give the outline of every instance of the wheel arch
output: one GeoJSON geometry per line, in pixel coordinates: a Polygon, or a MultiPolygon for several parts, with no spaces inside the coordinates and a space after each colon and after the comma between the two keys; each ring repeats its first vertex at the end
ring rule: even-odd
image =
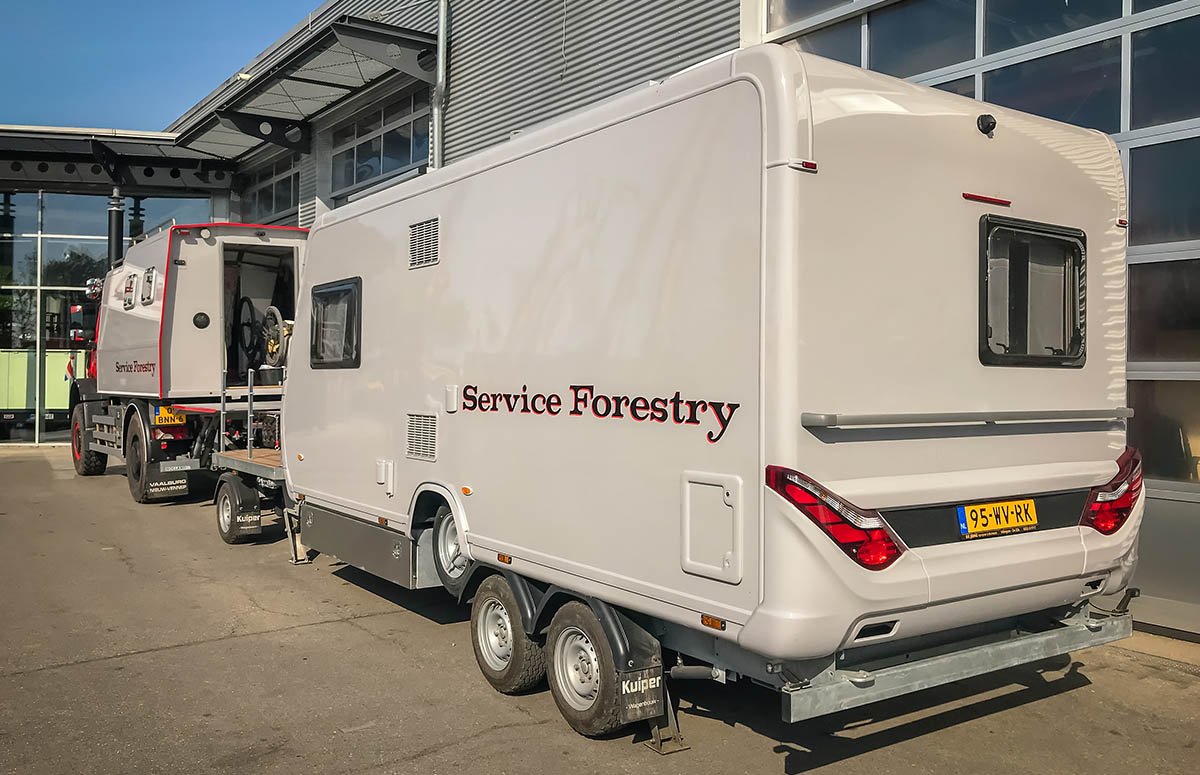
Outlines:
{"type": "Polygon", "coordinates": [[[148,409],[145,400],[131,399],[127,403],[122,414],[121,438],[122,442],[122,456],[127,455],[128,438],[129,434],[124,430],[128,428],[131,416],[138,416],[144,435],[148,461],[153,459],[150,443],[149,432],[150,426],[148,409]]]}

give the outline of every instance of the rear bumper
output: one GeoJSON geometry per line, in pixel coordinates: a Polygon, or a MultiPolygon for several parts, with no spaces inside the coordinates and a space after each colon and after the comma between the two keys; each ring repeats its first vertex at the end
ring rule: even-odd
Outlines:
{"type": "Polygon", "coordinates": [[[983,674],[1056,656],[1125,638],[1132,634],[1132,617],[1128,614],[1103,618],[1088,618],[1086,614],[1079,614],[1051,629],[1038,632],[1009,631],[1005,637],[947,652],[943,647],[926,656],[914,651],[905,661],[875,670],[834,670],[825,672],[806,685],[785,687],[782,691],[782,715],[784,721],[795,722],[910,693],[983,674]]]}

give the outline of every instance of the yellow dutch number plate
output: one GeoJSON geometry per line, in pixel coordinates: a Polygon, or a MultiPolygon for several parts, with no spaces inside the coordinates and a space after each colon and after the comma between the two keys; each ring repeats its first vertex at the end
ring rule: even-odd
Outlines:
{"type": "Polygon", "coordinates": [[[176,411],[174,407],[164,406],[159,406],[155,408],[153,420],[153,425],[168,425],[181,424],[186,421],[186,416],[181,412],[176,411]]]}
{"type": "Polygon", "coordinates": [[[959,506],[957,510],[961,538],[968,539],[988,535],[1015,533],[1037,529],[1037,515],[1034,501],[1031,499],[1017,500],[959,506]]]}

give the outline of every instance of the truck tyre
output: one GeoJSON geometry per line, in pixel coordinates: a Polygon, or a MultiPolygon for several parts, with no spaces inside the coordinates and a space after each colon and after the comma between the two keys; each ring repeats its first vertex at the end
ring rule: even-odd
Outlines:
{"type": "Polygon", "coordinates": [[[247,536],[236,533],[236,521],[239,510],[239,496],[233,484],[227,480],[220,484],[215,501],[218,534],[226,544],[236,544],[243,543],[247,538],[247,536]]]}
{"type": "Polygon", "coordinates": [[[86,426],[84,404],[76,404],[72,412],[71,424],[72,432],[72,450],[74,467],[78,475],[85,476],[93,476],[103,474],[107,466],[108,458],[105,454],[87,450],[93,436],[86,426]]]}
{"type": "Polygon", "coordinates": [[[457,598],[461,592],[466,579],[466,571],[470,561],[461,549],[457,526],[448,506],[442,505],[437,510],[434,521],[433,555],[435,568],[444,587],[453,596],[457,598]]]}
{"type": "Polygon", "coordinates": [[[149,470],[148,453],[139,417],[135,414],[128,425],[125,461],[126,467],[126,475],[131,495],[137,503],[146,503],[149,499],[149,470]]]}
{"type": "Polygon", "coordinates": [[[572,600],[558,610],[551,622],[546,644],[547,679],[557,707],[570,726],[581,735],[595,737],[612,733],[621,728],[620,711],[619,679],[611,647],[599,621],[587,604],[572,600]]]}
{"type": "Polygon", "coordinates": [[[498,691],[504,694],[517,694],[530,690],[544,678],[546,670],[542,647],[525,633],[516,599],[506,579],[501,575],[493,575],[486,578],[474,595],[471,613],[472,645],[478,665],[486,680],[498,691]]]}

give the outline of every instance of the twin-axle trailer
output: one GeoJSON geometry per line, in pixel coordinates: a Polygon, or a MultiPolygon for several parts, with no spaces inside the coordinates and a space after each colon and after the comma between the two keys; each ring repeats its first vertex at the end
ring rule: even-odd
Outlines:
{"type": "Polygon", "coordinates": [[[219,535],[232,544],[282,518],[298,562],[313,548],[408,588],[443,587],[471,608],[472,645],[482,674],[501,693],[524,692],[546,681],[563,716],[580,734],[599,735],[652,718],[660,751],[680,746],[663,678],[746,679],[778,690],[786,721],[813,717],[1128,636],[1130,615],[1094,612],[1088,601],[1127,588],[1144,507],[1139,453],[1125,445],[1125,186],[1117,149],[1105,135],[974,101],[769,44],[724,55],[322,215],[311,231],[228,224],[176,226],[133,246],[103,282],[94,380],[77,380],[73,422],[77,471],[97,474],[112,456],[123,460],[137,501],[213,481],[219,535]]]}

